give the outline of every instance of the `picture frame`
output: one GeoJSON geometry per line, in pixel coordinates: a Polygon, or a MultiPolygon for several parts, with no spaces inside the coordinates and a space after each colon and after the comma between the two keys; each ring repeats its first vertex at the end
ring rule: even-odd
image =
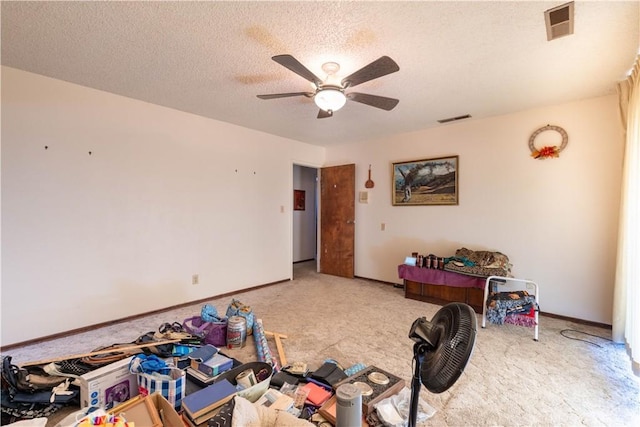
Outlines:
{"type": "Polygon", "coordinates": [[[335,393],[331,398],[320,407],[318,411],[320,415],[332,424],[335,425],[336,423],[337,397],[336,399],[335,393]]]}
{"type": "MultiPolygon", "coordinates": [[[[152,427],[162,427],[163,424],[157,409],[152,400],[153,395],[139,395],[117,406],[109,412],[116,415],[126,412],[126,416],[129,421],[134,421],[136,425],[142,425],[152,427]]],[[[160,392],[155,392],[159,395],[160,395],[160,392]]]]}
{"type": "Polygon", "coordinates": [[[306,206],[305,199],[305,191],[303,190],[294,190],[294,203],[293,201],[294,210],[304,211],[306,206]]]}
{"type": "Polygon", "coordinates": [[[459,205],[458,179],[459,163],[459,156],[453,156],[397,162],[392,163],[392,206],[459,205]]]}

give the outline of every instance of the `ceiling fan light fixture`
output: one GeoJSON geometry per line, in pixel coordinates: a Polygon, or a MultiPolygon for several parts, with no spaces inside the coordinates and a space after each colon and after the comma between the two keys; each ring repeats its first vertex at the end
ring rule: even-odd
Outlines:
{"type": "Polygon", "coordinates": [[[325,87],[323,88],[319,88],[317,92],[314,97],[314,101],[317,106],[321,109],[325,111],[331,111],[335,112],[342,108],[346,102],[346,97],[341,88],[337,87],[325,87]]]}
{"type": "Polygon", "coordinates": [[[342,108],[348,99],[352,101],[388,111],[392,110],[400,101],[397,99],[357,92],[351,92],[345,95],[345,90],[377,78],[399,71],[399,66],[389,57],[383,56],[365,66],[339,81],[335,74],[341,68],[336,62],[328,62],[322,65],[322,69],[328,75],[323,81],[290,54],[272,56],[274,61],[308,81],[313,85],[313,92],[299,92],[256,95],[260,99],[273,99],[300,96],[312,98],[319,109],[317,118],[321,119],[333,116],[334,112],[342,108]]]}

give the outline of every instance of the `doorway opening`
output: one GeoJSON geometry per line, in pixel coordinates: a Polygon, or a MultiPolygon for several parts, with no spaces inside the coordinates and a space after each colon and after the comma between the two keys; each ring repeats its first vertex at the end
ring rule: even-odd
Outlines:
{"type": "Polygon", "coordinates": [[[292,233],[293,279],[299,275],[317,271],[317,250],[318,238],[317,234],[318,224],[318,168],[293,164],[293,204],[292,233]]]}

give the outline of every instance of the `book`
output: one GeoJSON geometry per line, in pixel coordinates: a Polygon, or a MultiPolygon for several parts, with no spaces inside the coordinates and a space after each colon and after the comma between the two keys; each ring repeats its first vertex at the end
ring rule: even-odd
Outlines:
{"type": "Polygon", "coordinates": [[[225,403],[233,398],[236,394],[236,387],[231,384],[227,379],[223,379],[202,389],[185,396],[182,401],[182,407],[187,416],[197,425],[202,422],[203,418],[210,414],[225,403]]]}
{"type": "Polygon", "coordinates": [[[185,426],[190,427],[208,427],[208,422],[209,418],[197,424],[185,413],[183,413],[181,418],[185,426]]]}
{"type": "Polygon", "coordinates": [[[202,372],[197,369],[194,369],[189,366],[185,368],[186,376],[192,381],[202,387],[206,387],[214,383],[217,377],[213,377],[206,374],[202,372]]]}
{"type": "Polygon", "coordinates": [[[309,382],[302,387],[308,391],[307,401],[316,406],[320,406],[328,400],[332,395],[332,393],[326,389],[314,383],[309,382]]]}
{"type": "Polygon", "coordinates": [[[199,427],[184,413],[182,413],[181,417],[184,424],[188,427],[199,427]]]}
{"type": "Polygon", "coordinates": [[[191,363],[194,359],[198,362],[202,362],[209,359],[220,350],[216,347],[209,344],[194,347],[184,345],[174,346],[174,362],[175,366],[180,369],[184,369],[189,366],[191,366],[191,363]],[[181,352],[179,356],[175,355],[178,348],[182,348],[179,351],[181,352]]]}
{"type": "Polygon", "coordinates": [[[206,344],[196,349],[187,355],[188,359],[197,361],[198,362],[203,362],[211,359],[214,355],[218,353],[218,348],[210,344],[206,344]]]}
{"type": "Polygon", "coordinates": [[[185,412],[183,412],[183,419],[186,424],[190,427],[209,427],[209,420],[216,417],[220,412],[224,406],[224,404],[196,418],[195,420],[191,419],[189,415],[185,412]]]}
{"type": "Polygon", "coordinates": [[[216,376],[232,368],[233,366],[233,360],[219,353],[217,353],[207,360],[203,361],[193,360],[191,362],[191,367],[198,370],[203,373],[211,377],[216,376]]]}

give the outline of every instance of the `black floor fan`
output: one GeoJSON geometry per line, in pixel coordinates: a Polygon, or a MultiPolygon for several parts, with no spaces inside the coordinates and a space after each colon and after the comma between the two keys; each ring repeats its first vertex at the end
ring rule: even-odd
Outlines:
{"type": "Polygon", "coordinates": [[[442,307],[434,316],[430,322],[423,317],[415,320],[408,335],[414,342],[414,364],[415,368],[411,386],[411,397],[408,427],[415,427],[417,419],[419,396],[422,383],[431,393],[441,393],[448,389],[457,381],[467,364],[473,351],[477,329],[477,321],[474,310],[468,305],[461,303],[451,303],[442,307]]]}

